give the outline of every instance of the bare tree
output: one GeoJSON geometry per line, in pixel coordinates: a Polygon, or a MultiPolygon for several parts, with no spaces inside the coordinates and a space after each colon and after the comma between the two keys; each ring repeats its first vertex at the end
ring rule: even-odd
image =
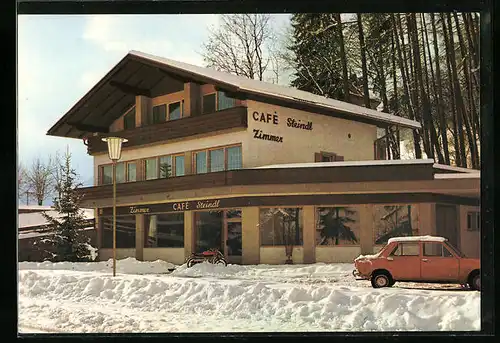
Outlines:
{"type": "Polygon", "coordinates": [[[28,177],[28,173],[26,168],[21,162],[18,166],[18,196],[19,200],[26,200],[26,206],[27,204],[28,206],[31,195],[31,189],[29,183],[28,177]]]}
{"type": "Polygon", "coordinates": [[[52,181],[53,162],[51,157],[49,157],[47,162],[42,161],[40,157],[38,157],[33,160],[31,167],[27,171],[27,182],[28,188],[32,189],[32,194],[38,205],[42,205],[44,200],[49,196],[52,190],[53,180],[52,181]]]}
{"type": "Polygon", "coordinates": [[[278,72],[275,53],[272,48],[273,43],[275,39],[271,27],[271,18],[269,14],[225,14],[220,16],[221,23],[217,29],[210,28],[208,42],[202,45],[203,51],[201,54],[208,67],[212,67],[218,70],[262,81],[266,72],[271,68],[275,74],[278,72]]]}

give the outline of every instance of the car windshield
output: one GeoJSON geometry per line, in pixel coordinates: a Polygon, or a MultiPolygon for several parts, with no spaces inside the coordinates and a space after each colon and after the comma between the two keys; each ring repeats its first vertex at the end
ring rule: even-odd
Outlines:
{"type": "Polygon", "coordinates": [[[463,258],[466,257],[463,253],[454,246],[448,241],[444,244],[456,253],[455,254],[459,255],[458,256],[463,258]]]}

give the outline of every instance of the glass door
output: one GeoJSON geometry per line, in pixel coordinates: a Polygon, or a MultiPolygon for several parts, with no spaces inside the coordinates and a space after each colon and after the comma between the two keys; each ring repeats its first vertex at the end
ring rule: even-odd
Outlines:
{"type": "Polygon", "coordinates": [[[242,229],[241,214],[241,210],[238,209],[234,210],[225,210],[225,226],[224,234],[226,243],[224,252],[229,264],[230,263],[234,263],[238,264],[242,262],[242,229]]]}

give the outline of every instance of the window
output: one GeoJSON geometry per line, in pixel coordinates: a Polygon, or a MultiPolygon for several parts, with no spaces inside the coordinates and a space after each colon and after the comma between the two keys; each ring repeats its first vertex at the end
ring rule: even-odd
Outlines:
{"type": "Polygon", "coordinates": [[[144,247],[149,248],[159,247],[172,248],[180,248],[184,247],[184,213],[163,213],[165,214],[149,215],[145,215],[146,238],[144,242],[144,247]]]}
{"type": "Polygon", "coordinates": [[[219,92],[221,91],[217,92],[217,110],[222,110],[234,107],[235,105],[235,99],[229,97],[224,93],[226,92],[219,92]]]}
{"type": "Polygon", "coordinates": [[[154,124],[167,121],[166,120],[166,105],[164,104],[160,104],[162,105],[154,106],[152,109],[152,119],[150,122],[150,124],[154,124]]]}
{"type": "Polygon", "coordinates": [[[219,210],[213,211],[195,212],[195,252],[202,252],[206,250],[214,248],[218,249],[222,252],[224,251],[222,234],[223,222],[223,211],[219,210]]]}
{"type": "Polygon", "coordinates": [[[474,212],[468,212],[467,215],[467,230],[470,231],[479,231],[481,226],[480,223],[481,223],[480,218],[480,212],[472,211],[474,212]]]}
{"type": "Polygon", "coordinates": [[[442,244],[438,243],[424,243],[423,246],[423,254],[424,256],[428,256],[441,257],[443,254],[443,249],[442,244]]]}
{"type": "Polygon", "coordinates": [[[178,155],[174,157],[175,165],[175,176],[181,176],[185,175],[185,168],[184,155],[178,155]]]}
{"type": "MultiPolygon", "coordinates": [[[[125,216],[116,216],[116,248],[135,248],[135,240],[136,226],[135,215],[129,215],[125,216]]],[[[102,217],[101,219],[103,232],[102,233],[102,248],[113,248],[113,217],[102,217]]]]}
{"type": "Polygon", "coordinates": [[[418,235],[419,225],[419,217],[418,204],[396,204],[392,205],[373,205],[373,218],[374,240],[376,245],[385,245],[389,239],[393,237],[408,236],[414,236],[418,235]]]}
{"type": "Polygon", "coordinates": [[[227,148],[227,170],[230,170],[241,169],[242,165],[242,159],[241,146],[233,146],[235,147],[231,147],[227,148]]]}
{"type": "Polygon", "coordinates": [[[320,153],[315,153],[315,162],[329,162],[340,161],[344,161],[344,156],[341,156],[334,153],[324,152],[318,152],[320,153]]]}
{"type": "Polygon", "coordinates": [[[230,170],[241,169],[242,165],[241,146],[233,146],[231,147],[226,147],[195,152],[193,162],[196,174],[205,173],[209,171],[214,172],[226,170],[230,170]]]}
{"type": "Polygon", "coordinates": [[[135,128],[136,124],[135,120],[136,116],[135,110],[135,106],[125,114],[123,118],[124,122],[124,130],[131,129],[135,128]]]}
{"type": "Polygon", "coordinates": [[[105,165],[101,167],[101,184],[103,185],[108,184],[112,184],[113,182],[112,166],[110,163],[109,165],[105,165]]]}
{"type": "Polygon", "coordinates": [[[128,182],[132,182],[136,181],[136,163],[134,162],[128,162],[127,165],[127,180],[128,182]]]}
{"type": "Polygon", "coordinates": [[[211,93],[213,94],[208,94],[203,96],[202,107],[202,114],[206,114],[215,112],[216,110],[216,93],[211,93]]]}
{"type": "Polygon", "coordinates": [[[196,173],[198,174],[203,173],[207,173],[207,155],[206,151],[201,151],[196,153],[195,154],[195,161],[196,173]]]}
{"type": "Polygon", "coordinates": [[[389,255],[394,256],[419,256],[419,251],[420,251],[418,243],[399,243],[395,250],[389,255]]]}
{"type": "Polygon", "coordinates": [[[356,207],[332,207],[316,208],[316,245],[321,246],[350,245],[354,245],[359,244],[360,223],[359,212],[356,207]]]}
{"type": "Polygon", "coordinates": [[[303,229],[302,224],[302,208],[268,208],[266,209],[260,209],[260,219],[259,223],[261,242],[261,246],[280,246],[289,244],[298,245],[302,245],[302,233],[303,229]]]}
{"type": "Polygon", "coordinates": [[[156,179],[158,175],[157,174],[158,170],[157,169],[157,158],[149,158],[151,159],[147,159],[144,161],[145,169],[145,179],[148,180],[152,179],[156,179]]]}
{"type": "Polygon", "coordinates": [[[117,183],[121,183],[125,182],[125,163],[123,162],[116,164],[116,181],[117,183]]]}
{"type": "Polygon", "coordinates": [[[172,176],[173,174],[172,157],[170,156],[164,156],[159,158],[160,178],[167,178],[172,176]]]}
{"type": "Polygon", "coordinates": [[[215,150],[210,150],[210,172],[224,171],[225,167],[224,162],[224,149],[219,149],[215,150]]]}
{"type": "Polygon", "coordinates": [[[182,111],[181,102],[174,102],[176,103],[171,103],[168,105],[169,111],[169,120],[171,120],[180,119],[182,115],[182,111]]]}

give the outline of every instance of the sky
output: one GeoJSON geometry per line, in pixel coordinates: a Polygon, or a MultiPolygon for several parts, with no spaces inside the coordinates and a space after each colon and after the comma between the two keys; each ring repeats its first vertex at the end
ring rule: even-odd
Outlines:
{"type": "MultiPolygon", "coordinates": [[[[53,15],[49,16],[33,15],[18,15],[17,57],[18,67],[17,73],[18,110],[17,114],[18,136],[18,161],[24,165],[30,165],[36,157],[47,160],[48,155],[63,154],[68,147],[72,157],[72,164],[84,185],[91,185],[93,177],[93,161],[86,151],[86,147],[81,140],[69,138],[47,136],[46,132],[118,62],[132,49],[188,63],[203,66],[203,60],[200,54],[202,43],[207,40],[209,27],[218,25],[218,16],[213,14],[201,15],[53,15]]],[[[276,28],[280,29],[288,25],[290,14],[273,14],[272,19],[276,28]]]]}

